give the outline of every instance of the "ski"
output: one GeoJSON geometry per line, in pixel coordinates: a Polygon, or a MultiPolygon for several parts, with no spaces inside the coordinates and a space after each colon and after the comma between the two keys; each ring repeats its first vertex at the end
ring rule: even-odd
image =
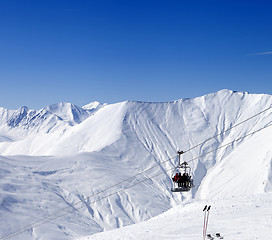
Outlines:
{"type": "Polygon", "coordinates": [[[216,233],[215,237],[216,235],[216,238],[220,239],[224,239],[223,238],[220,234],[221,233],[216,233]]]}
{"type": "Polygon", "coordinates": [[[221,233],[217,233],[216,232],[215,237],[210,234],[205,235],[208,237],[206,238],[210,240],[219,239],[223,239],[223,237],[219,234],[221,233]]]}
{"type": "Polygon", "coordinates": [[[207,238],[210,240],[214,240],[214,238],[211,234],[207,234],[207,238]]]}

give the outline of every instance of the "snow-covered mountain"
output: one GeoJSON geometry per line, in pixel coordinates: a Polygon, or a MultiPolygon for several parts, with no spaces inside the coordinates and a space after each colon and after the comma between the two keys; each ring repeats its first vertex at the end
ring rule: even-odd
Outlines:
{"type": "Polygon", "coordinates": [[[17,110],[0,109],[0,205],[1,217],[0,238],[29,224],[65,208],[70,212],[48,224],[45,224],[14,237],[14,239],[32,239],[33,235],[36,239],[71,239],[144,221],[160,214],[175,206],[192,201],[217,200],[272,192],[272,157],[270,143],[272,139],[272,126],[231,144],[226,144],[272,123],[272,108],[223,134],[206,142],[204,141],[218,134],[268,108],[272,105],[272,96],[261,94],[251,94],[224,90],[194,99],[185,99],[164,103],[134,102],[130,101],[114,104],[91,103],[81,108],[69,103],[61,103],[49,106],[37,111],[23,107],[17,110]],[[171,193],[171,170],[177,163],[176,150],[187,150],[202,142],[203,144],[181,156],[190,163],[196,187],[190,193],[171,193]],[[119,191],[143,180],[148,180],[124,191],[119,191]],[[142,174],[137,173],[153,166],[157,166],[142,174]],[[122,184],[106,190],[120,181],[122,184]],[[150,179],[147,178],[160,173],[158,177],[150,179]],[[134,175],[138,177],[124,181],[134,175]],[[216,148],[217,150],[205,155],[216,148]]]}

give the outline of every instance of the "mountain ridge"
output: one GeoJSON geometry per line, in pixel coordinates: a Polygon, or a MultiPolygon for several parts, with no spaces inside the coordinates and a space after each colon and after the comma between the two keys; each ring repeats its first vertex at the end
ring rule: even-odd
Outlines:
{"type": "MultiPolygon", "coordinates": [[[[76,145],[67,152],[69,154],[86,151],[95,151],[100,150],[108,144],[114,143],[117,135],[121,136],[124,127],[128,118],[132,121],[135,127],[139,126],[133,117],[138,110],[146,115],[144,120],[139,114],[137,118],[142,119],[143,124],[158,113],[157,108],[169,115],[171,122],[172,114],[180,126],[187,127],[194,125],[190,118],[193,117],[195,122],[203,121],[202,128],[211,121],[215,122],[216,120],[220,122],[220,117],[224,120],[218,130],[214,131],[214,135],[229,126],[224,126],[227,118],[231,117],[229,113],[223,113],[224,108],[236,108],[236,115],[231,116],[233,125],[240,118],[239,114],[242,115],[240,106],[247,104],[250,108],[253,101],[256,104],[267,105],[266,101],[271,101],[271,96],[267,95],[255,95],[227,90],[220,91],[192,99],[182,99],[171,102],[160,103],[129,101],[113,104],[102,105],[96,102],[92,105],[91,109],[84,109],[70,103],[65,103],[53,104],[38,111],[30,110],[26,107],[19,108],[18,110],[5,113],[0,114],[2,117],[0,121],[0,136],[4,139],[14,139],[15,141],[6,143],[0,142],[0,154],[17,154],[44,155],[47,151],[49,155],[63,155],[67,151],[62,152],[55,149],[62,147],[53,146],[43,142],[44,137],[50,139],[50,142],[56,145],[76,145]],[[29,141],[40,142],[42,152],[33,149],[29,149],[29,141]],[[81,138],[85,138],[85,143],[74,142],[73,138],[81,138]],[[117,127],[115,133],[111,134],[112,133],[110,125],[114,123],[117,127]],[[214,110],[217,114],[217,119],[210,113],[214,110]],[[105,129],[101,140],[100,133],[101,129],[105,129]],[[115,115],[119,120],[112,119],[111,115],[115,115]],[[119,111],[121,115],[117,116],[115,111],[119,111]],[[26,149],[26,151],[18,151],[18,149],[26,149]],[[97,142],[101,142],[101,147],[98,146],[97,142]],[[15,144],[16,138],[20,141],[15,144]],[[107,142],[102,144],[104,138],[107,142]],[[95,123],[99,124],[94,129],[95,123]],[[189,114],[183,115],[184,111],[189,114]],[[97,145],[97,147],[93,147],[90,145],[97,145]],[[231,106],[228,101],[232,101],[231,106]]],[[[160,118],[166,123],[167,117],[160,113],[160,118]]],[[[160,119],[157,118],[156,130],[158,128],[160,119]]],[[[161,131],[167,135],[168,128],[161,131]]],[[[175,148],[182,148],[175,142],[175,148]]],[[[175,134],[172,130],[170,135],[175,134]]],[[[191,133],[196,129],[192,129],[191,133]]]]}

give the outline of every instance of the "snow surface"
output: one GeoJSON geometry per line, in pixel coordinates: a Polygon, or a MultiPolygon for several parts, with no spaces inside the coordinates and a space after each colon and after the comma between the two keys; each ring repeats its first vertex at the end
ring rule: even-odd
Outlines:
{"type": "Polygon", "coordinates": [[[117,240],[126,239],[139,240],[137,239],[145,240],[154,239],[158,240],[171,239],[185,239],[196,240],[203,239],[203,230],[204,218],[203,207],[208,204],[212,206],[210,211],[208,224],[207,233],[215,237],[217,232],[226,239],[231,240],[238,240],[245,239],[249,240],[258,239],[271,239],[272,223],[272,210],[271,205],[272,197],[271,193],[264,195],[252,195],[244,197],[205,201],[193,201],[188,204],[182,204],[169,210],[165,213],[153,218],[150,220],[119,229],[96,234],[91,236],[80,238],[77,240],[117,240]]]}
{"type": "Polygon", "coordinates": [[[168,103],[126,102],[110,104],[91,103],[81,108],[69,103],[61,103],[49,106],[37,111],[22,107],[17,110],[0,109],[0,238],[20,229],[25,226],[48,216],[55,220],[30,229],[12,237],[12,239],[109,239],[167,239],[173,237],[183,239],[202,239],[203,214],[202,209],[206,203],[212,205],[211,217],[209,227],[211,233],[220,232],[228,239],[268,239],[272,232],[271,224],[272,160],[271,152],[272,126],[233,143],[229,143],[272,123],[272,109],[265,112],[215,138],[205,142],[182,156],[184,160],[189,161],[196,187],[189,193],[171,193],[171,170],[177,164],[176,151],[189,149],[256,114],[272,106],[272,97],[264,94],[252,94],[223,90],[194,99],[183,99],[168,103]],[[155,167],[142,174],[136,174],[151,167],[155,167]],[[65,210],[55,215],[61,208],[65,210]],[[218,149],[207,155],[212,149],[218,149]],[[154,174],[159,176],[150,179],[154,174]],[[136,175],[128,181],[124,180],[136,175]],[[137,184],[145,179],[143,184],[137,184]]]}

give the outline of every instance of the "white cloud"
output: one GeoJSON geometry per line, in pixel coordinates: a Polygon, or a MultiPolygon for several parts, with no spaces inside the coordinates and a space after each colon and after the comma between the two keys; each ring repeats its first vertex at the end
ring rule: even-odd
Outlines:
{"type": "Polygon", "coordinates": [[[248,54],[251,55],[268,55],[272,54],[272,51],[268,52],[264,52],[252,54],[248,54]]]}

